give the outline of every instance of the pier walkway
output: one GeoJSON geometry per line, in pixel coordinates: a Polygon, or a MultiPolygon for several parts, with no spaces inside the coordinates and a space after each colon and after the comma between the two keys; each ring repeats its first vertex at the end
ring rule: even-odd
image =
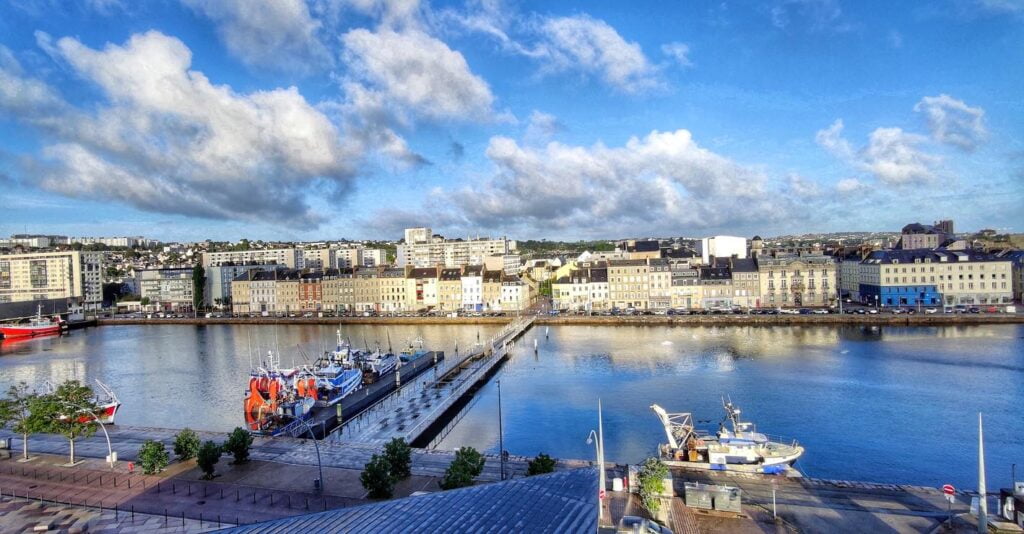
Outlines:
{"type": "Polygon", "coordinates": [[[366,410],[356,417],[343,423],[329,438],[335,441],[380,445],[394,438],[404,438],[407,442],[412,443],[437,424],[445,414],[476,386],[487,378],[510,353],[515,341],[534,325],[535,318],[530,316],[517,319],[510,323],[484,344],[477,344],[470,350],[461,355],[457,353],[451,358],[443,361],[412,383],[404,386],[366,410]]]}

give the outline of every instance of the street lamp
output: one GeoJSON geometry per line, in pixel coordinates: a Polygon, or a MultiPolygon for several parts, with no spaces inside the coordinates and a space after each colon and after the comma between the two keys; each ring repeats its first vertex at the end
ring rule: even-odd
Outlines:
{"type": "MultiPolygon", "coordinates": [[[[111,468],[114,468],[114,460],[112,452],[112,448],[110,439],[105,427],[99,417],[91,410],[87,409],[83,406],[76,405],[71,403],[64,402],[63,404],[69,408],[73,408],[92,415],[95,421],[99,424],[101,429],[103,432],[107,442],[108,448],[108,456],[107,458],[111,468]]],[[[71,447],[74,448],[73,440],[71,440],[71,447]]]]}
{"type": "Polygon", "coordinates": [[[505,459],[503,443],[503,431],[502,416],[500,379],[496,380],[498,397],[498,412],[499,434],[499,447],[500,469],[500,479],[505,481],[505,459]]]}
{"type": "Polygon", "coordinates": [[[325,481],[324,479],[320,454],[318,443],[315,435],[311,427],[306,420],[302,419],[296,419],[302,422],[306,427],[309,432],[315,447],[317,456],[319,473],[319,489],[322,493],[324,490],[325,481]]]}
{"type": "Polygon", "coordinates": [[[606,485],[605,474],[604,449],[603,432],[603,424],[601,412],[601,402],[598,398],[598,431],[591,430],[587,440],[587,444],[595,444],[596,453],[599,470],[599,522],[603,517],[603,499],[606,485]]]}

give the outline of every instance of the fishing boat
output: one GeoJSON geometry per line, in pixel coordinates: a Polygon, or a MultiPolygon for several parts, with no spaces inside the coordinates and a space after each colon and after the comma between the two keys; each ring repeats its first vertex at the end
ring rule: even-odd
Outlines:
{"type": "Polygon", "coordinates": [[[294,426],[300,426],[311,417],[311,411],[318,398],[317,376],[305,369],[281,369],[279,357],[269,350],[268,357],[263,364],[251,370],[248,387],[244,401],[245,418],[249,430],[255,433],[273,436],[285,434],[294,426]]]}
{"type": "MultiPolygon", "coordinates": [[[[84,412],[79,415],[78,422],[85,423],[92,421],[97,421],[104,425],[111,425],[115,424],[116,414],[122,405],[115,393],[108,385],[98,379],[94,379],[99,391],[95,393],[92,402],[96,409],[95,411],[86,413],[84,412]]],[[[42,394],[53,394],[56,390],[56,386],[52,383],[48,381],[44,381],[42,385],[42,394]]]]}
{"type": "Polygon", "coordinates": [[[692,413],[669,413],[656,403],[651,407],[663,424],[668,442],[659,446],[659,453],[664,463],[671,466],[716,470],[771,474],[797,474],[792,466],[805,451],[796,441],[772,441],[767,435],[757,432],[753,423],[742,421],[740,409],[729,400],[722,399],[726,415],[715,434],[694,427],[692,413]]]}
{"type": "Polygon", "coordinates": [[[338,334],[338,345],[334,351],[327,352],[313,364],[311,371],[316,378],[318,405],[329,406],[335,404],[362,386],[364,374],[362,367],[355,361],[354,354],[347,343],[343,341],[339,329],[338,334]]]}
{"type": "Polygon", "coordinates": [[[0,325],[0,333],[5,339],[29,337],[58,334],[67,329],[67,324],[57,315],[50,317],[46,317],[42,316],[42,304],[37,306],[37,312],[36,316],[26,323],[11,323],[0,325]]]}

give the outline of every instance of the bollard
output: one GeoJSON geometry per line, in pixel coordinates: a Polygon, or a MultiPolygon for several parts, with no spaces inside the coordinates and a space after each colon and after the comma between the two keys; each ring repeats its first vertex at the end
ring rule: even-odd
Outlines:
{"type": "Polygon", "coordinates": [[[131,505],[131,520],[133,524],[134,522],[134,504],[131,505]]]}
{"type": "Polygon", "coordinates": [[[253,503],[256,503],[256,490],[254,490],[253,497],[253,503]]]}
{"type": "Polygon", "coordinates": [[[185,515],[183,510],[181,515],[182,521],[182,525],[184,528],[185,522],[185,515]]]}
{"type": "Polygon", "coordinates": [[[204,527],[203,526],[203,516],[201,512],[200,512],[199,516],[200,524],[200,528],[204,527]]]}
{"type": "Polygon", "coordinates": [[[309,501],[308,496],[305,500],[305,509],[308,510],[309,510],[309,501]]]}
{"type": "Polygon", "coordinates": [[[218,530],[221,526],[221,518],[220,514],[218,514],[217,519],[217,524],[218,530]]]}
{"type": "Polygon", "coordinates": [[[239,490],[236,489],[236,502],[239,502],[240,497],[240,493],[239,490]]]}
{"type": "Polygon", "coordinates": [[[118,503],[115,503],[115,508],[114,506],[115,512],[115,520],[119,519],[118,518],[118,503]]]}
{"type": "Polygon", "coordinates": [[[131,489],[131,479],[129,475],[128,482],[128,489],[131,489]]]}
{"type": "Polygon", "coordinates": [[[270,493],[270,506],[273,506],[274,502],[274,492],[270,493]]]}
{"type": "Polygon", "coordinates": [[[223,501],[223,488],[221,488],[220,491],[220,497],[223,501]]]}
{"type": "Polygon", "coordinates": [[[203,487],[203,497],[206,498],[207,496],[207,487],[205,484],[203,487]]]}
{"type": "Polygon", "coordinates": [[[157,493],[160,493],[161,491],[161,485],[158,481],[157,488],[157,493]]]}
{"type": "Polygon", "coordinates": [[[288,494],[288,508],[291,509],[291,494],[288,494]]]}
{"type": "Polygon", "coordinates": [[[166,507],[164,512],[165,518],[165,528],[167,525],[168,518],[167,511],[166,507]]]}
{"type": "Polygon", "coordinates": [[[188,487],[188,494],[190,497],[191,493],[191,485],[189,482],[188,487]]]}

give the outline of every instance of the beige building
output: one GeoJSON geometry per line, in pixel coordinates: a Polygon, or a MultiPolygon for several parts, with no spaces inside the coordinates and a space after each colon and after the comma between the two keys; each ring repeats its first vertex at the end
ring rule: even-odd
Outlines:
{"type": "Polygon", "coordinates": [[[648,308],[650,288],[648,278],[649,269],[648,260],[609,260],[608,267],[609,299],[613,307],[623,309],[627,308],[644,309],[648,308]]]}
{"type": "Polygon", "coordinates": [[[836,279],[836,265],[831,257],[813,253],[787,254],[761,254],[757,259],[760,290],[762,307],[821,307],[833,305],[837,297],[836,279]]]}
{"type": "Polygon", "coordinates": [[[67,251],[65,252],[31,253],[0,255],[0,302],[16,302],[51,299],[70,299],[81,305],[84,310],[99,310],[102,306],[102,285],[104,266],[104,257],[102,252],[67,251]]]}
{"type": "Polygon", "coordinates": [[[482,291],[483,309],[487,311],[497,311],[501,309],[501,303],[502,289],[501,285],[502,275],[502,271],[498,270],[489,270],[485,269],[482,278],[482,291]]]}
{"type": "Polygon", "coordinates": [[[648,308],[656,310],[665,310],[671,307],[672,279],[672,275],[669,260],[656,258],[654,259],[648,259],[648,308]]]}
{"type": "Polygon", "coordinates": [[[390,268],[381,270],[379,280],[380,308],[382,312],[388,313],[392,313],[409,311],[408,303],[407,290],[408,286],[406,276],[406,270],[398,268],[390,268]]]}
{"type": "Polygon", "coordinates": [[[438,278],[439,270],[436,266],[429,268],[409,268],[407,292],[408,292],[408,300],[411,304],[411,310],[418,311],[433,309],[438,306],[438,278]]]}
{"type": "Polygon", "coordinates": [[[339,313],[353,310],[355,303],[355,282],[352,269],[341,268],[331,272],[324,277],[322,291],[323,309],[330,310],[339,313]]]}
{"type": "Polygon", "coordinates": [[[261,249],[240,251],[204,252],[202,256],[202,266],[207,267],[228,264],[240,265],[249,264],[275,264],[292,269],[298,268],[303,259],[302,250],[293,248],[287,249],[261,249]]]}
{"type": "Polygon", "coordinates": [[[438,282],[438,309],[442,311],[456,311],[462,309],[462,293],[461,268],[445,268],[440,271],[438,282]]]}
{"type": "Polygon", "coordinates": [[[357,269],[355,273],[355,285],[354,289],[355,297],[355,310],[358,312],[380,312],[380,274],[376,268],[371,269],[357,269]]]}
{"type": "Polygon", "coordinates": [[[275,291],[276,299],[275,312],[284,313],[300,313],[303,309],[303,303],[300,297],[300,272],[293,270],[282,270],[278,272],[275,291]]]}
{"type": "Polygon", "coordinates": [[[398,266],[410,266],[422,268],[440,265],[451,268],[483,263],[488,256],[511,254],[517,249],[515,240],[482,238],[474,239],[447,239],[431,236],[425,240],[420,240],[429,229],[424,228],[407,229],[406,237],[416,239],[416,241],[408,241],[396,247],[396,262],[398,266]]]}

